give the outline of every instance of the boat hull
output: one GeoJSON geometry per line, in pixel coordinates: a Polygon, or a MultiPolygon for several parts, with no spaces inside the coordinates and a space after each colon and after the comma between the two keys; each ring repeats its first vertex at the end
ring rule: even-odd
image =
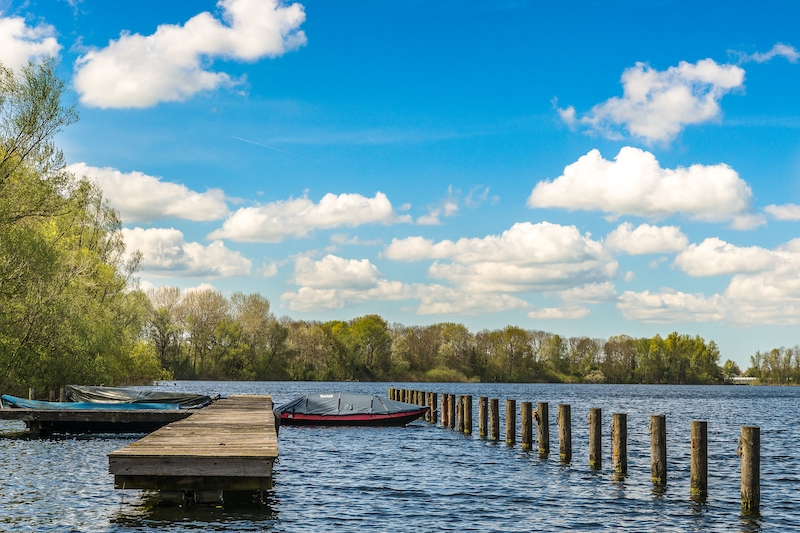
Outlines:
{"type": "Polygon", "coordinates": [[[427,406],[416,410],[398,413],[386,414],[364,414],[342,415],[321,415],[281,412],[280,417],[280,424],[294,426],[359,426],[376,427],[403,426],[422,416],[428,411],[427,406]]]}

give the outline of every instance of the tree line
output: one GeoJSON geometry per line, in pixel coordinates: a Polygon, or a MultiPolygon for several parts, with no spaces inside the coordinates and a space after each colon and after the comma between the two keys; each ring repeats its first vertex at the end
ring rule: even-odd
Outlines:
{"type": "Polygon", "coordinates": [[[537,382],[690,383],[717,383],[723,380],[719,350],[714,342],[674,332],[665,337],[635,338],[624,335],[603,339],[570,337],[512,326],[474,333],[462,324],[446,322],[423,326],[392,325],[379,315],[365,315],[348,321],[336,320],[325,322],[275,318],[268,300],[259,294],[234,293],[229,299],[216,290],[195,290],[183,295],[177,287],[163,287],[147,291],[152,307],[146,335],[163,368],[178,379],[291,380],[371,380],[537,382]]]}

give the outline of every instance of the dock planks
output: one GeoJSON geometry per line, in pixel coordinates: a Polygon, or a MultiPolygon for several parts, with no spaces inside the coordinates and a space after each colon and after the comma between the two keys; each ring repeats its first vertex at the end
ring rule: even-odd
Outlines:
{"type": "Polygon", "coordinates": [[[237,395],[216,402],[196,412],[188,418],[165,426],[140,440],[109,454],[109,472],[115,475],[115,488],[155,489],[167,491],[186,490],[264,490],[271,487],[273,462],[278,456],[277,434],[271,396],[237,395]]]}

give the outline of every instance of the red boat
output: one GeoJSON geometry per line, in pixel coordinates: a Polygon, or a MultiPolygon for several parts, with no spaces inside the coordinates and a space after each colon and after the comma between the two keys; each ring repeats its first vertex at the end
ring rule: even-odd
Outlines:
{"type": "Polygon", "coordinates": [[[276,415],[279,416],[281,425],[315,426],[402,426],[422,416],[430,409],[426,406],[422,406],[390,400],[373,395],[338,393],[316,393],[299,397],[275,409],[276,415]]]}

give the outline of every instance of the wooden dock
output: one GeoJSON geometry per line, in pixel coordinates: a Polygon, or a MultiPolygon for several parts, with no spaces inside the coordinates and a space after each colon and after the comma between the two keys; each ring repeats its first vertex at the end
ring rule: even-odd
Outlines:
{"type": "Polygon", "coordinates": [[[197,411],[188,418],[165,426],[136,442],[108,454],[109,472],[115,476],[115,488],[148,489],[183,492],[192,491],[262,491],[272,487],[272,465],[278,455],[277,432],[271,396],[237,395],[221,400],[197,411]]]}

